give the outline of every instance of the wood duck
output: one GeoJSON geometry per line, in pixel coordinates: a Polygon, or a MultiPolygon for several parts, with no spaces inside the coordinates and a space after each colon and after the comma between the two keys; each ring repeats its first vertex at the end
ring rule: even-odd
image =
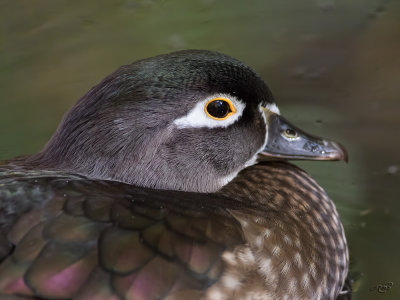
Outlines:
{"type": "Polygon", "coordinates": [[[292,125],[282,117],[266,84],[250,67],[226,55],[209,51],[187,50],[149,58],[121,67],[98,84],[79,100],[65,116],[57,130],[40,153],[4,162],[0,166],[0,299],[117,299],[152,300],[207,299],[212,300],[245,299],[335,299],[341,295],[348,269],[348,250],[343,228],[334,204],[323,189],[302,170],[285,161],[289,159],[347,160],[346,150],[337,143],[309,135],[292,125]]]}

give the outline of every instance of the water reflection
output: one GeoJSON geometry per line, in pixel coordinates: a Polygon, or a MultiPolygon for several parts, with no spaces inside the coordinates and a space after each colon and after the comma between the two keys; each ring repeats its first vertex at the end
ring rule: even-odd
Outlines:
{"type": "Polygon", "coordinates": [[[284,114],[301,128],[338,140],[347,146],[350,156],[350,164],[309,162],[301,163],[328,191],[336,202],[346,228],[355,270],[361,279],[354,299],[375,299],[380,295],[385,299],[400,299],[399,255],[400,251],[399,232],[400,187],[399,172],[400,87],[398,83],[400,66],[400,4],[395,1],[364,0],[344,1],[327,0],[297,1],[260,0],[249,2],[221,0],[175,1],[96,1],[74,2],[43,0],[33,5],[25,1],[9,1],[0,2],[1,41],[0,55],[0,159],[37,151],[51,135],[65,111],[89,88],[117,67],[143,57],[185,48],[211,49],[227,53],[250,64],[268,81],[284,114]]]}

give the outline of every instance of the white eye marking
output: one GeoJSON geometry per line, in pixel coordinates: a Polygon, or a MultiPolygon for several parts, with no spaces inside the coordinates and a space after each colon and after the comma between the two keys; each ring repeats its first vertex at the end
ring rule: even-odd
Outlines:
{"type": "Polygon", "coordinates": [[[185,128],[200,128],[205,127],[209,128],[222,127],[228,127],[234,123],[242,116],[245,105],[244,103],[234,96],[227,94],[214,94],[204,99],[199,102],[190,110],[188,114],[177,119],[175,119],[173,123],[180,129],[185,128]],[[229,99],[236,110],[236,112],[224,120],[217,120],[212,118],[205,113],[204,107],[206,103],[214,98],[224,98],[229,99]]]}
{"type": "Polygon", "coordinates": [[[276,114],[280,115],[280,111],[276,104],[274,103],[270,103],[272,104],[267,104],[265,107],[272,112],[276,114]]]}

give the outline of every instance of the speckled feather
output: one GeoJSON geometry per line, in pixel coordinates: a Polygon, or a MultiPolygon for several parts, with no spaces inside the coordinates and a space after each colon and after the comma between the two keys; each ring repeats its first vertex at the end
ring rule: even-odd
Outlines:
{"type": "Polygon", "coordinates": [[[79,176],[57,172],[44,172],[17,170],[4,166],[1,170],[0,219],[8,221],[1,224],[3,235],[10,232],[0,246],[9,252],[2,255],[0,269],[0,290],[3,294],[12,293],[33,297],[73,299],[274,299],[284,291],[289,299],[296,299],[296,295],[301,295],[302,299],[334,299],[342,287],[347,268],[347,250],[342,227],[333,204],[319,186],[300,169],[286,163],[271,163],[251,167],[241,172],[238,177],[216,194],[205,194],[144,189],[116,182],[92,180],[79,176]],[[284,255],[293,259],[286,262],[280,258],[284,255]],[[26,207],[20,211],[15,208],[23,203],[26,207]],[[296,188],[300,180],[302,188],[296,188]]]}

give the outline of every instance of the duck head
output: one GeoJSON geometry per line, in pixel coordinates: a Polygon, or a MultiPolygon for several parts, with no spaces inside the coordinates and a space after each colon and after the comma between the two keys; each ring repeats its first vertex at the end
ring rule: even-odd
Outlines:
{"type": "Polygon", "coordinates": [[[238,172],[260,160],[277,159],[319,159],[330,160],[347,159],[343,148],[336,143],[308,135],[292,125],[281,116],[269,89],[262,79],[249,67],[237,60],[225,55],[210,51],[188,50],[149,58],[121,67],[102,81],[81,98],[64,117],[56,132],[41,152],[31,157],[30,161],[40,167],[70,171],[101,179],[109,179],[152,188],[204,192],[215,192],[235,177],[238,172]]]}

